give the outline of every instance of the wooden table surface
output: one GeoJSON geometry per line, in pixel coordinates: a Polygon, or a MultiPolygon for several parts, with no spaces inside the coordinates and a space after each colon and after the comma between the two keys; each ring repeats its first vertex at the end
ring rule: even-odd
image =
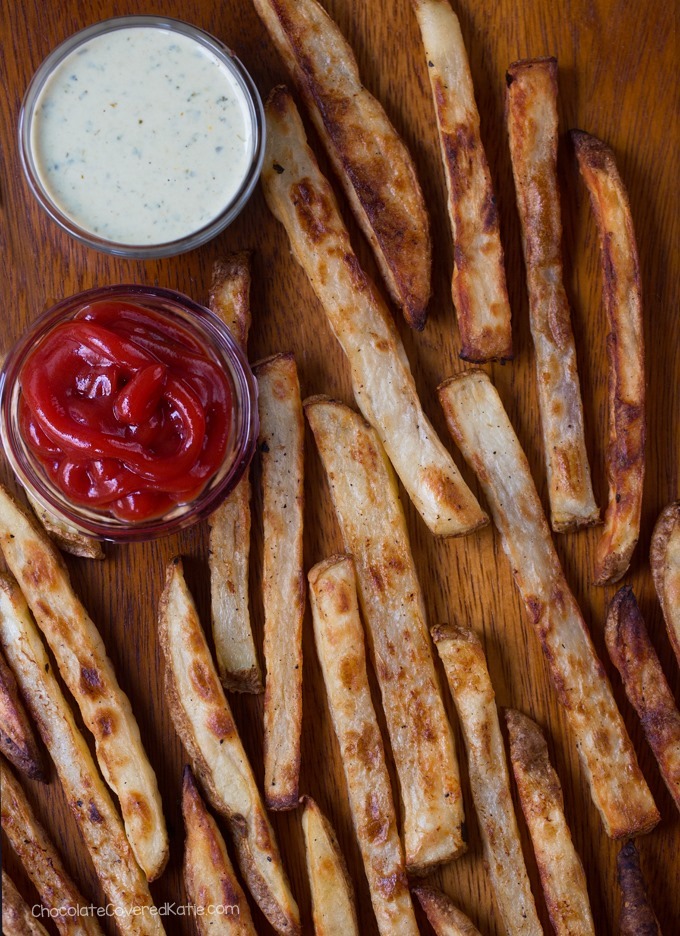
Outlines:
{"type": "MultiPolygon", "coordinates": [[[[589,452],[598,503],[606,503],[604,452],[606,421],[605,323],[595,226],[564,131],[579,126],[610,142],[628,187],[640,253],[643,288],[648,390],[648,458],[640,540],[624,582],[633,585],[662,664],[677,698],[680,682],[651,581],[647,555],[653,524],[662,506],[678,496],[680,336],[678,325],[677,84],[671,3],[615,0],[460,0],[456,4],[468,50],[489,161],[498,201],[514,324],[515,361],[489,368],[525,449],[545,507],[547,503],[519,229],[503,114],[506,66],[517,58],[553,54],[559,58],[561,140],[559,157],[564,227],[565,281],[572,304],[589,452]]],[[[0,226],[3,302],[0,351],[5,351],[38,314],[57,300],[85,288],[128,282],[167,286],[206,302],[213,261],[229,250],[254,248],[253,325],[249,349],[251,360],[285,349],[295,353],[304,395],[323,392],[351,402],[349,369],[304,275],[292,259],[284,231],[269,215],[259,188],[237,222],[206,247],[173,260],[135,262],[105,257],[70,240],[38,207],[21,175],[15,128],[22,96],[31,75],[50,50],[74,31],[110,15],[139,12],[175,15],[210,31],[233,48],[252,73],[264,97],[285,71],[248,0],[149,0],[143,5],[124,0],[61,1],[2,4],[0,226]]],[[[497,536],[490,527],[462,540],[438,541],[431,535],[401,491],[430,623],[450,620],[470,623],[483,638],[499,706],[513,705],[534,716],[548,732],[551,753],[564,787],[566,814],[585,867],[598,934],[617,933],[619,895],[615,873],[616,846],[604,834],[536,640],[527,623],[497,536]]],[[[172,727],[162,691],[162,668],[156,634],[156,609],[167,559],[180,552],[204,622],[209,622],[206,524],[154,543],[108,548],[105,563],[68,559],[74,585],[98,625],[122,685],[130,697],[150,759],[158,776],[171,838],[171,858],[165,874],[151,888],[157,902],[184,900],[181,872],[183,833],[179,804],[181,770],[186,757],[172,727]]],[[[450,294],[452,254],[445,204],[445,189],[422,46],[409,0],[324,0],[355,49],[365,84],[376,94],[413,152],[431,216],[434,243],[433,298],[425,331],[414,335],[396,316],[425,409],[450,448],[434,389],[443,378],[463,368],[450,294]]],[[[680,919],[680,821],[615,670],[608,662],[603,638],[604,612],[615,590],[591,585],[597,529],[554,537],[568,580],[579,601],[662,816],[659,827],[637,842],[653,905],[670,934],[680,919]]],[[[376,932],[308,617],[306,621],[301,792],[313,794],[334,824],[357,891],[362,935],[376,932]]],[[[459,728],[446,690],[446,699],[460,754],[469,837],[468,854],[433,875],[487,936],[502,933],[482,858],[459,728]]],[[[88,899],[104,900],[55,776],[47,786],[29,784],[29,795],[88,899]]],[[[342,547],[321,464],[307,433],[305,568],[342,547]]],[[[300,907],[306,933],[312,932],[299,812],[271,816],[300,907]]],[[[230,699],[259,783],[262,779],[262,698],[249,696],[230,699]]],[[[256,629],[261,638],[262,612],[257,586],[261,559],[260,506],[256,496],[251,588],[256,629]]],[[[550,931],[523,819],[520,823],[532,884],[543,924],[550,931]]],[[[373,260],[341,200],[359,258],[375,277],[373,260]]],[[[31,902],[34,894],[7,847],[2,855],[31,902]]],[[[168,921],[168,934],[189,933],[189,923],[176,917],[168,921]]],[[[256,911],[258,932],[272,932],[256,911]]],[[[478,493],[475,480],[464,466],[463,475],[478,493]]]]}

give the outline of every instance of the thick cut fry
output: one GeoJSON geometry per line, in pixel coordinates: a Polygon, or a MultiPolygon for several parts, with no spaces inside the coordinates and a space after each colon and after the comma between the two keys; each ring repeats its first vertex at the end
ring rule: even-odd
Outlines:
{"type": "Polygon", "coordinates": [[[4,488],[0,485],[0,545],[7,563],[23,592],[27,602],[55,657],[61,676],[78,704],[85,724],[94,736],[97,758],[105,779],[119,800],[127,834],[136,859],[151,881],[159,876],[166,864],[169,852],[167,834],[156,777],[143,748],[137,723],[127,697],[120,687],[99,633],[71,586],[65,565],[47,536],[33,524],[4,488]]]}
{"type": "Polygon", "coordinates": [[[257,364],[254,370],[258,383],[260,428],[258,444],[262,469],[264,548],[262,583],[264,611],[264,653],[266,668],[264,719],[265,801],[269,809],[292,809],[298,805],[302,711],[302,628],[305,602],[305,587],[303,567],[304,445],[304,422],[296,364],[292,354],[280,354],[257,364]]]}
{"type": "Polygon", "coordinates": [[[437,936],[480,936],[479,932],[467,916],[458,909],[447,895],[435,888],[427,886],[418,886],[413,889],[427,917],[429,922],[437,936]]]}
{"type": "Polygon", "coordinates": [[[50,754],[63,788],[66,799],[77,823],[103,890],[111,904],[128,911],[116,917],[118,927],[123,936],[162,936],[164,929],[155,911],[145,875],[136,862],[119,815],[95,765],[86,742],[76,725],[71,711],[52,672],[44,646],[17,583],[5,576],[0,576],[0,640],[32,717],[50,754]]]}
{"type": "Polygon", "coordinates": [[[585,442],[583,412],[570,310],[564,288],[561,250],[562,230],[556,169],[558,121],[557,110],[557,61],[553,57],[520,61],[510,65],[507,74],[507,122],[528,285],[531,330],[534,344],[538,397],[553,530],[560,532],[599,521],[599,511],[595,503],[585,442]]]}
{"type": "MultiPolygon", "coordinates": [[[[250,619],[248,588],[251,520],[250,505],[251,487],[249,477],[245,475],[237,486],[210,517],[210,564],[212,627],[218,671],[223,685],[229,690],[256,693],[263,691],[262,680],[250,619]]],[[[250,256],[241,251],[215,263],[210,294],[210,308],[228,327],[245,354],[251,320],[250,303],[250,256]]]]}
{"type": "Polygon", "coordinates": [[[353,887],[333,829],[312,797],[304,797],[301,801],[304,806],[302,817],[302,825],[305,842],[307,868],[312,898],[312,914],[315,936],[359,936],[353,887]]]}
{"type": "Polygon", "coordinates": [[[603,274],[603,299],[609,326],[607,341],[608,363],[608,422],[607,467],[609,494],[602,535],[597,545],[595,579],[598,584],[610,584],[619,580],[628,568],[639,534],[645,463],[644,449],[646,432],[645,401],[644,342],[639,261],[628,196],[617,169],[612,151],[603,142],[581,131],[571,131],[580,171],[590,196],[599,234],[603,274]]]}
{"type": "Polygon", "coordinates": [[[605,637],[610,657],[620,674],[629,700],[638,713],[645,735],[658,763],[661,774],[679,810],[680,806],[680,715],[651,641],[631,586],[618,590],[609,607],[605,630],[605,637]]]}
{"type": "Polygon", "coordinates": [[[212,806],[227,819],[237,852],[240,869],[252,895],[276,931],[287,936],[300,933],[299,911],[289,887],[276,842],[226,698],[218,678],[193,600],[185,583],[181,561],[175,558],[168,566],[165,589],[161,597],[159,613],[159,640],[165,661],[166,701],[176,730],[191,759],[194,772],[198,776],[212,806]]]}
{"type": "Polygon", "coordinates": [[[26,491],[27,498],[36,516],[50,537],[62,551],[83,558],[104,559],[105,555],[100,542],[82,533],[59,518],[37,501],[30,492],[26,491]]]}
{"type": "Polygon", "coordinates": [[[617,857],[617,873],[621,894],[621,908],[619,920],[619,936],[661,936],[661,930],[656,916],[648,900],[645,882],[641,871],[637,849],[633,841],[629,841],[620,851],[617,857]]]}
{"type": "Polygon", "coordinates": [[[549,759],[546,741],[538,725],[528,717],[515,710],[506,710],[505,715],[509,736],[510,756],[522,808],[531,837],[548,911],[556,936],[594,936],[595,932],[583,866],[573,844],[570,831],[565,819],[562,790],[559,779],[549,759]]]}
{"type": "Polygon", "coordinates": [[[39,919],[35,917],[12,880],[3,868],[2,873],[2,928],[3,936],[49,936],[39,919]]]}
{"type": "Polygon", "coordinates": [[[466,460],[476,472],[485,493],[529,619],[541,643],[558,700],[564,706],[596,807],[600,812],[607,834],[614,838],[645,833],[655,826],[660,817],[636,759],[636,755],[578,606],[566,582],[535,487],[526,458],[497,393],[487,375],[480,371],[469,371],[440,385],[439,394],[449,428],[466,460]]]}
{"type": "Polygon", "coordinates": [[[407,530],[394,475],[377,435],[359,415],[343,404],[317,397],[305,402],[305,409],[328,479],[346,550],[354,556],[361,605],[381,694],[401,794],[403,835],[407,870],[419,873],[436,864],[449,860],[466,849],[462,833],[463,807],[455,749],[435,671],[422,594],[414,566],[407,530]]]}
{"type": "Polygon", "coordinates": [[[222,836],[215,821],[208,811],[198,790],[191,768],[187,766],[184,770],[182,796],[182,810],[186,834],[183,870],[187,897],[194,906],[203,908],[203,913],[194,917],[195,925],[199,936],[256,936],[256,932],[244,893],[236,877],[222,836]],[[216,906],[230,909],[219,914],[215,911],[216,906]]]}
{"type": "Polygon", "coordinates": [[[358,610],[356,581],[352,559],[347,556],[336,556],[316,565],[309,573],[310,592],[316,647],[323,675],[333,725],[340,749],[354,826],[363,861],[378,929],[382,936],[417,936],[418,932],[405,871],[403,850],[397,829],[396,818],[382,740],[371,698],[367,675],[363,631],[358,610]]]}
{"type": "Polygon", "coordinates": [[[52,918],[60,934],[67,936],[101,936],[101,929],[94,916],[79,915],[79,909],[89,905],[66,871],[59,855],[44,828],[37,819],[22,788],[7,766],[0,761],[1,807],[2,827],[10,843],[36,888],[43,905],[54,914],[52,918]]]}
{"type": "Polygon", "coordinates": [[[669,637],[679,664],[680,664],[680,500],[664,508],[657,521],[652,537],[650,553],[650,563],[657,593],[664,617],[669,637]]]}
{"type": "Polygon", "coordinates": [[[404,486],[431,531],[439,535],[463,535],[485,524],[488,519],[463,481],[453,461],[422,410],[404,348],[389,313],[367,276],[359,266],[331,189],[306,142],[303,125],[288,90],[280,87],[273,90],[267,103],[267,144],[262,177],[264,193],[271,211],[286,228],[294,255],[305,271],[323,307],[330,324],[351,365],[354,394],[363,415],[375,427],[404,486]]]}
{"type": "Polygon", "coordinates": [[[523,856],[510,790],[510,785],[503,744],[493,690],[483,649],[477,636],[469,629],[451,625],[440,625],[432,628],[432,636],[443,663],[463,733],[468,757],[468,772],[484,848],[484,853],[496,902],[508,936],[519,934],[542,934],[523,856]]]}
{"type": "Polygon", "coordinates": [[[466,51],[458,19],[447,0],[412,0],[424,44],[439,133],[439,138],[448,194],[448,208],[454,246],[454,263],[452,293],[461,339],[461,358],[471,361],[505,360],[512,357],[511,311],[508,298],[498,213],[488,164],[480,136],[480,123],[466,51]]]}
{"type": "Polygon", "coordinates": [[[380,104],[361,83],[354,54],[335,23],[315,0],[254,0],[254,4],[302,97],[361,228],[372,246],[376,260],[392,297],[401,308],[408,324],[420,331],[424,326],[431,287],[431,245],[428,216],[412,158],[380,104]]]}
{"type": "Polygon", "coordinates": [[[16,681],[3,656],[0,653],[0,750],[15,767],[32,779],[46,781],[45,763],[18,691],[16,681]]]}

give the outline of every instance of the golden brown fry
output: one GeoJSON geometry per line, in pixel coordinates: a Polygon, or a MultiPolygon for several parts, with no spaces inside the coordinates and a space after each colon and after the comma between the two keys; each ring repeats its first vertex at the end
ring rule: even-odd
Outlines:
{"type": "Polygon", "coordinates": [[[169,563],[159,610],[159,640],[165,663],[166,702],[176,730],[191,759],[194,772],[198,777],[211,805],[228,820],[242,874],[251,893],[265,915],[277,932],[286,936],[300,933],[299,910],[291,893],[274,834],[266,813],[226,698],[218,678],[193,600],[185,583],[181,560],[177,558],[169,563]]]}
{"type": "Polygon", "coordinates": [[[111,904],[129,911],[117,917],[118,928],[124,936],[162,936],[164,930],[153,904],[146,877],[136,862],[119,815],[95,765],[86,742],[76,725],[72,713],[54,676],[44,646],[17,583],[6,576],[0,576],[0,643],[13,670],[29,711],[52,758],[67,801],[77,823],[103,890],[111,904]]]}
{"type": "Polygon", "coordinates": [[[562,790],[559,779],[549,759],[546,741],[538,725],[528,717],[515,710],[509,709],[505,713],[510,745],[510,756],[522,808],[531,837],[548,911],[556,936],[594,936],[595,932],[583,866],[573,844],[570,831],[565,819],[562,790]]]}
{"type": "Polygon", "coordinates": [[[15,678],[0,652],[0,750],[16,768],[34,780],[46,781],[46,776],[44,760],[19,694],[15,678]]]}
{"type": "Polygon", "coordinates": [[[34,513],[51,538],[62,551],[83,558],[104,559],[105,555],[101,543],[97,540],[82,533],[56,516],[39,502],[27,489],[26,495],[34,513]]]}
{"type": "Polygon", "coordinates": [[[529,298],[531,328],[534,345],[539,406],[553,530],[559,532],[597,523],[599,512],[594,499],[585,441],[583,412],[570,310],[564,288],[561,250],[562,228],[556,170],[558,121],[557,110],[557,61],[553,58],[523,60],[510,65],[507,74],[507,121],[518,208],[521,222],[529,298]]]}
{"type": "Polygon", "coordinates": [[[316,0],[254,0],[254,4],[302,97],[361,228],[372,246],[377,263],[393,299],[400,306],[409,325],[419,330],[424,327],[431,286],[431,245],[428,216],[412,158],[381,105],[361,83],[353,51],[334,22],[316,0]]]}
{"type": "Polygon", "coordinates": [[[455,749],[435,671],[423,599],[411,553],[406,524],[393,473],[376,433],[349,407],[320,396],[305,401],[305,410],[325,469],[347,552],[354,556],[361,604],[386,719],[401,794],[403,835],[407,870],[421,874],[430,866],[449,860],[466,849],[462,834],[463,807],[455,749]]]}
{"type": "Polygon", "coordinates": [[[31,910],[20,894],[12,880],[3,868],[2,873],[2,928],[3,936],[49,936],[39,919],[33,915],[31,910]]]}
{"type": "Polygon", "coordinates": [[[208,811],[199,792],[190,767],[186,765],[183,776],[182,810],[186,834],[183,867],[184,879],[188,901],[198,908],[203,908],[203,912],[193,918],[199,936],[256,936],[256,932],[244,893],[236,877],[222,836],[215,821],[208,811]],[[211,907],[230,908],[229,912],[219,913],[210,911],[211,907]]]}
{"type": "Polygon", "coordinates": [[[465,459],[476,472],[487,499],[529,619],[541,643],[558,699],[565,709],[594,801],[600,812],[607,834],[615,838],[647,832],[659,822],[659,815],[638,764],[637,759],[581,613],[565,579],[530,471],[529,465],[497,393],[487,375],[477,369],[446,381],[438,390],[449,428],[465,459]]]}
{"type": "Polygon", "coordinates": [[[286,228],[294,255],[308,276],[332,328],[350,362],[355,399],[365,418],[374,426],[406,490],[432,532],[439,535],[463,535],[488,522],[423,411],[404,349],[390,314],[357,261],[331,189],[306,142],[303,125],[288,90],[280,86],[271,92],[267,105],[267,144],[262,177],[263,190],[271,211],[286,228]]]}
{"type": "Polygon", "coordinates": [[[602,141],[581,131],[571,131],[570,135],[575,148],[581,174],[589,193],[599,233],[603,274],[603,299],[609,326],[607,340],[608,362],[608,399],[609,417],[607,455],[607,471],[609,482],[609,498],[604,520],[604,529],[597,546],[595,570],[595,579],[598,584],[612,584],[619,580],[628,568],[639,534],[645,463],[644,453],[646,432],[645,405],[644,344],[639,262],[628,196],[616,166],[613,153],[602,141]]]}
{"type": "Polygon", "coordinates": [[[307,796],[300,799],[303,805],[302,826],[305,841],[306,861],[312,900],[312,914],[315,936],[360,936],[356,914],[354,890],[332,826],[311,797],[307,796]]]}
{"type": "Polygon", "coordinates": [[[303,564],[304,453],[304,421],[296,366],[293,354],[279,354],[261,362],[253,368],[258,383],[260,428],[258,444],[262,472],[264,547],[262,581],[264,612],[264,653],[266,669],[264,715],[264,792],[267,807],[274,810],[293,809],[298,805],[302,714],[302,627],[305,603],[305,588],[303,564]]]}
{"type": "Polygon", "coordinates": [[[52,919],[60,934],[67,936],[101,936],[101,929],[94,916],[79,915],[79,908],[89,906],[63,866],[62,860],[44,828],[36,817],[21,786],[8,767],[0,760],[0,772],[2,827],[10,843],[36,888],[43,905],[54,913],[52,919]]]}
{"type": "Polygon", "coordinates": [[[454,247],[454,263],[452,291],[461,339],[460,358],[471,361],[505,360],[512,357],[511,312],[508,297],[498,215],[488,164],[480,136],[480,123],[466,51],[458,19],[447,0],[412,0],[424,44],[437,121],[448,194],[448,208],[454,247]]]}
{"type": "Polygon", "coordinates": [[[419,886],[412,889],[417,897],[434,931],[437,936],[481,936],[478,930],[467,917],[454,904],[448,896],[436,888],[428,886],[419,886]]]}
{"type": "Polygon", "coordinates": [[[657,520],[652,537],[650,553],[650,563],[657,593],[664,617],[669,637],[679,664],[680,664],[680,501],[677,501],[664,509],[657,520]]]}
{"type": "Polygon", "coordinates": [[[402,845],[398,835],[395,812],[383,745],[371,697],[366,668],[363,630],[358,612],[356,581],[352,559],[347,556],[335,556],[314,566],[309,573],[310,592],[316,647],[323,675],[331,717],[340,749],[354,826],[363,861],[379,932],[384,936],[417,936],[418,932],[406,877],[402,845]]]}
{"type": "MultiPolygon", "coordinates": [[[[264,689],[250,620],[248,588],[251,516],[250,507],[251,485],[247,474],[210,517],[210,565],[212,627],[218,671],[224,687],[233,691],[259,693],[264,689]]],[[[215,263],[210,294],[210,308],[228,327],[245,354],[251,320],[250,303],[250,254],[241,251],[215,263]]]]}
{"type": "Polygon", "coordinates": [[[482,645],[472,630],[454,625],[437,625],[430,631],[442,660],[463,733],[467,752],[470,783],[484,848],[484,853],[497,906],[508,936],[524,934],[542,935],[523,855],[510,790],[510,782],[493,690],[482,645]]]}
{"type": "Polygon", "coordinates": [[[162,804],[155,775],[142,745],[138,726],[127,697],[120,687],[99,633],[71,586],[67,570],[60,556],[44,532],[37,528],[4,488],[0,485],[0,545],[6,561],[24,594],[27,602],[56,659],[61,676],[78,704],[85,724],[94,736],[96,753],[104,778],[118,797],[127,834],[135,856],[150,880],[159,876],[167,862],[169,850],[162,804]]]}
{"type": "Polygon", "coordinates": [[[619,936],[661,936],[661,930],[655,914],[648,900],[645,883],[640,866],[638,853],[633,841],[629,841],[622,848],[617,857],[617,873],[621,894],[621,908],[619,920],[619,936]]]}
{"type": "Polygon", "coordinates": [[[618,590],[609,607],[605,630],[605,637],[610,658],[620,673],[628,698],[638,714],[647,740],[658,763],[661,774],[679,810],[680,806],[680,715],[651,641],[631,587],[627,586],[618,590]]]}

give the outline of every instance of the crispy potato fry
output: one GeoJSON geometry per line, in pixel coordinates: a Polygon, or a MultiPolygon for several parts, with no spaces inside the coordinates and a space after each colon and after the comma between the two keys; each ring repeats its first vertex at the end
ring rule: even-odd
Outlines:
{"type": "Polygon", "coordinates": [[[305,605],[305,585],[303,567],[304,447],[304,421],[296,366],[293,354],[280,354],[258,363],[253,369],[258,382],[260,430],[258,444],[262,470],[264,549],[262,581],[264,612],[264,653],[266,668],[264,718],[265,803],[269,809],[293,809],[298,805],[302,714],[302,627],[305,605]]]}
{"type": "Polygon", "coordinates": [[[193,918],[199,936],[256,936],[256,932],[244,893],[235,875],[224,840],[214,819],[207,810],[198,789],[190,767],[186,765],[183,776],[182,810],[186,834],[183,867],[184,880],[188,899],[197,907],[203,907],[205,912],[193,918]],[[221,914],[209,913],[210,906],[232,907],[232,912],[221,914]]]}
{"type": "Polygon", "coordinates": [[[66,798],[85,843],[103,890],[111,904],[130,912],[116,917],[118,927],[123,936],[161,936],[164,930],[153,904],[146,877],[136,861],[117,810],[93,760],[86,742],[75,723],[73,715],[54,676],[43,644],[18,585],[7,576],[0,576],[0,641],[31,715],[52,758],[66,798]]]}
{"type": "Polygon", "coordinates": [[[557,61],[553,58],[523,60],[510,65],[507,74],[507,121],[528,285],[531,330],[534,344],[539,407],[553,530],[560,532],[599,522],[599,512],[594,498],[585,441],[583,412],[570,310],[564,288],[561,247],[562,229],[556,169],[558,125],[557,106],[557,61]]]}
{"type": "Polygon", "coordinates": [[[509,735],[510,757],[522,808],[531,837],[548,911],[556,936],[594,936],[595,932],[583,866],[573,844],[570,831],[565,819],[562,790],[559,779],[549,759],[547,745],[542,732],[534,721],[517,711],[511,709],[504,712],[509,735]]]}
{"type": "Polygon", "coordinates": [[[363,630],[359,616],[355,573],[352,559],[347,556],[334,556],[312,568],[309,573],[310,595],[317,652],[323,675],[332,720],[341,754],[354,826],[363,861],[379,932],[385,936],[417,936],[418,932],[406,877],[402,845],[399,838],[389,776],[386,765],[384,748],[371,698],[367,675],[363,630]]]}
{"type": "Polygon", "coordinates": [[[306,142],[303,125],[288,90],[280,87],[273,90],[267,103],[267,144],[262,177],[264,193],[271,211],[286,228],[294,255],[307,274],[335,334],[350,362],[355,399],[365,418],[374,426],[405,488],[431,531],[439,535],[463,535],[489,522],[422,410],[404,348],[388,311],[355,256],[332,191],[306,142]]]}
{"type": "Polygon", "coordinates": [[[599,233],[603,274],[603,299],[609,326],[607,339],[609,420],[607,454],[607,471],[609,482],[609,498],[604,520],[604,529],[597,546],[595,576],[597,584],[611,584],[619,580],[626,571],[639,536],[641,507],[645,465],[644,451],[646,431],[645,407],[644,342],[642,315],[641,286],[638,256],[628,196],[616,166],[613,153],[602,141],[581,131],[571,131],[580,172],[588,190],[599,233]]]}
{"type": "Polygon", "coordinates": [[[36,888],[44,906],[55,913],[53,921],[60,934],[67,936],[101,936],[101,929],[94,916],[78,916],[78,909],[89,905],[68,874],[56,849],[44,828],[36,817],[21,786],[8,767],[0,760],[1,809],[2,827],[10,843],[36,888]]]}
{"type": "Polygon", "coordinates": [[[78,557],[96,559],[104,559],[105,555],[101,543],[97,540],[82,533],[56,516],[39,502],[27,489],[26,495],[34,513],[50,537],[61,550],[78,557]]]}
{"type": "Polygon", "coordinates": [[[277,932],[286,936],[300,933],[299,910],[291,893],[277,844],[227,701],[217,675],[193,600],[185,583],[181,561],[177,558],[168,564],[165,589],[161,597],[159,613],[159,640],[165,661],[166,701],[176,730],[191,759],[193,767],[213,808],[227,819],[237,852],[240,869],[254,899],[277,932]]]}
{"type": "Polygon", "coordinates": [[[493,689],[482,645],[472,630],[453,625],[437,625],[430,631],[443,663],[464,736],[467,753],[470,782],[484,848],[484,854],[497,906],[507,934],[542,934],[523,856],[510,790],[510,784],[493,689]]]}
{"type": "Polygon", "coordinates": [[[387,724],[401,795],[402,825],[407,871],[419,873],[466,850],[462,833],[463,805],[453,736],[447,719],[437,678],[427,627],[424,603],[413,560],[395,478],[376,433],[349,406],[317,396],[305,402],[305,409],[329,482],[346,549],[354,557],[360,599],[387,724]]]}
{"type": "Polygon", "coordinates": [[[55,657],[61,676],[78,704],[85,724],[94,736],[97,758],[105,780],[118,797],[127,834],[136,859],[151,881],[161,874],[168,859],[169,848],[161,800],[155,775],[142,745],[138,726],[127,697],[120,687],[99,633],[80,601],[73,592],[65,565],[47,536],[33,524],[4,488],[0,485],[0,545],[6,561],[23,592],[29,606],[55,657]]]}
{"type": "Polygon", "coordinates": [[[1,900],[2,912],[2,928],[3,936],[49,936],[39,919],[35,917],[12,880],[3,868],[2,873],[2,896],[1,900]]]}
{"type": "Polygon", "coordinates": [[[661,930],[656,916],[648,900],[645,883],[640,866],[638,853],[634,841],[629,841],[622,848],[617,857],[617,873],[621,894],[621,908],[619,920],[619,936],[661,936],[661,930]]]}
{"type": "Polygon", "coordinates": [[[14,676],[0,652],[0,750],[16,768],[34,780],[46,781],[46,775],[44,759],[36,741],[35,735],[20,697],[14,676]]]}
{"type": "Polygon", "coordinates": [[[447,0],[412,0],[424,44],[437,121],[448,195],[448,207],[454,250],[452,293],[461,339],[461,359],[478,362],[512,358],[511,312],[508,297],[498,215],[488,163],[480,135],[480,123],[466,51],[458,19],[447,0]]]}
{"type": "Polygon", "coordinates": [[[627,586],[618,590],[609,607],[605,630],[605,637],[610,658],[620,673],[628,698],[638,714],[647,740],[658,763],[661,774],[679,810],[680,806],[680,715],[651,641],[631,587],[627,586]]]}
{"type": "Polygon", "coordinates": [[[332,826],[311,797],[307,796],[300,799],[303,806],[302,827],[305,841],[306,861],[312,900],[312,914],[315,936],[360,936],[356,914],[354,890],[332,826]]]}
{"type": "Polygon", "coordinates": [[[564,706],[596,807],[600,812],[607,834],[613,838],[640,834],[651,830],[659,820],[659,814],[637,762],[637,758],[579,608],[566,582],[525,456],[495,388],[486,374],[476,369],[442,383],[439,394],[449,428],[465,459],[475,469],[486,496],[528,617],[540,641],[557,696],[564,706]]]}
{"type": "Polygon", "coordinates": [[[419,886],[412,889],[417,897],[434,931],[437,936],[480,936],[479,932],[466,915],[459,910],[447,895],[435,888],[428,886],[419,886]]]}
{"type": "MultiPolygon", "coordinates": [[[[249,477],[245,476],[210,517],[210,548],[209,558],[211,589],[212,629],[218,670],[223,686],[233,691],[258,693],[264,690],[250,619],[248,587],[251,519],[250,506],[251,487],[249,477]]],[[[245,354],[251,320],[250,303],[250,254],[241,251],[215,263],[210,294],[210,308],[227,326],[245,354]]]]}
{"type": "Polygon", "coordinates": [[[394,301],[402,308],[406,320],[414,329],[423,330],[431,288],[431,241],[427,211],[411,156],[380,104],[361,83],[353,51],[334,22],[316,0],[254,0],[254,4],[303,100],[361,228],[372,247],[379,268],[394,301]]]}
{"type": "Polygon", "coordinates": [[[679,664],[680,664],[680,500],[664,508],[657,521],[652,537],[650,553],[650,563],[657,593],[664,617],[669,637],[679,664]]]}

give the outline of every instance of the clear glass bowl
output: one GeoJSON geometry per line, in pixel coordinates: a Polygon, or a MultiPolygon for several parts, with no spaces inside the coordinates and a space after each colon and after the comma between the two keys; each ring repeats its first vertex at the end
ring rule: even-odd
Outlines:
{"type": "Polygon", "coordinates": [[[82,532],[100,539],[122,542],[151,539],[171,533],[188,526],[209,515],[233,489],[247,470],[255,449],[258,435],[257,384],[243,353],[227,328],[216,315],[180,293],[164,289],[131,285],[122,285],[89,290],[62,301],[39,317],[28,331],[9,352],[0,372],[0,434],[4,450],[15,473],[22,484],[45,507],[58,517],[82,532]],[[23,439],[19,424],[20,376],[23,365],[29,355],[54,327],[73,318],[85,306],[97,300],[128,300],[176,322],[199,337],[203,345],[212,351],[228,376],[233,396],[232,429],[224,462],[193,501],[175,506],[162,517],[134,522],[117,519],[102,509],[82,506],[71,502],[52,481],[23,439]]]}
{"type": "Polygon", "coordinates": [[[33,77],[26,92],[20,113],[18,130],[22,166],[31,190],[42,207],[61,227],[80,242],[109,254],[138,259],[174,256],[193,249],[212,239],[236,218],[250,197],[259,178],[264,156],[265,124],[263,105],[258,91],[248,72],[230,49],[214,37],[194,26],[175,19],[159,16],[133,15],[108,19],[80,31],[63,42],[45,59],[33,77]],[[59,205],[42,180],[32,142],[35,109],[45,85],[63,61],[86,42],[117,30],[135,27],[153,27],[194,40],[215,56],[233,77],[244,96],[247,107],[252,143],[248,169],[233,197],[211,221],[197,229],[189,230],[182,237],[162,243],[128,244],[104,238],[81,226],[59,205]]]}

